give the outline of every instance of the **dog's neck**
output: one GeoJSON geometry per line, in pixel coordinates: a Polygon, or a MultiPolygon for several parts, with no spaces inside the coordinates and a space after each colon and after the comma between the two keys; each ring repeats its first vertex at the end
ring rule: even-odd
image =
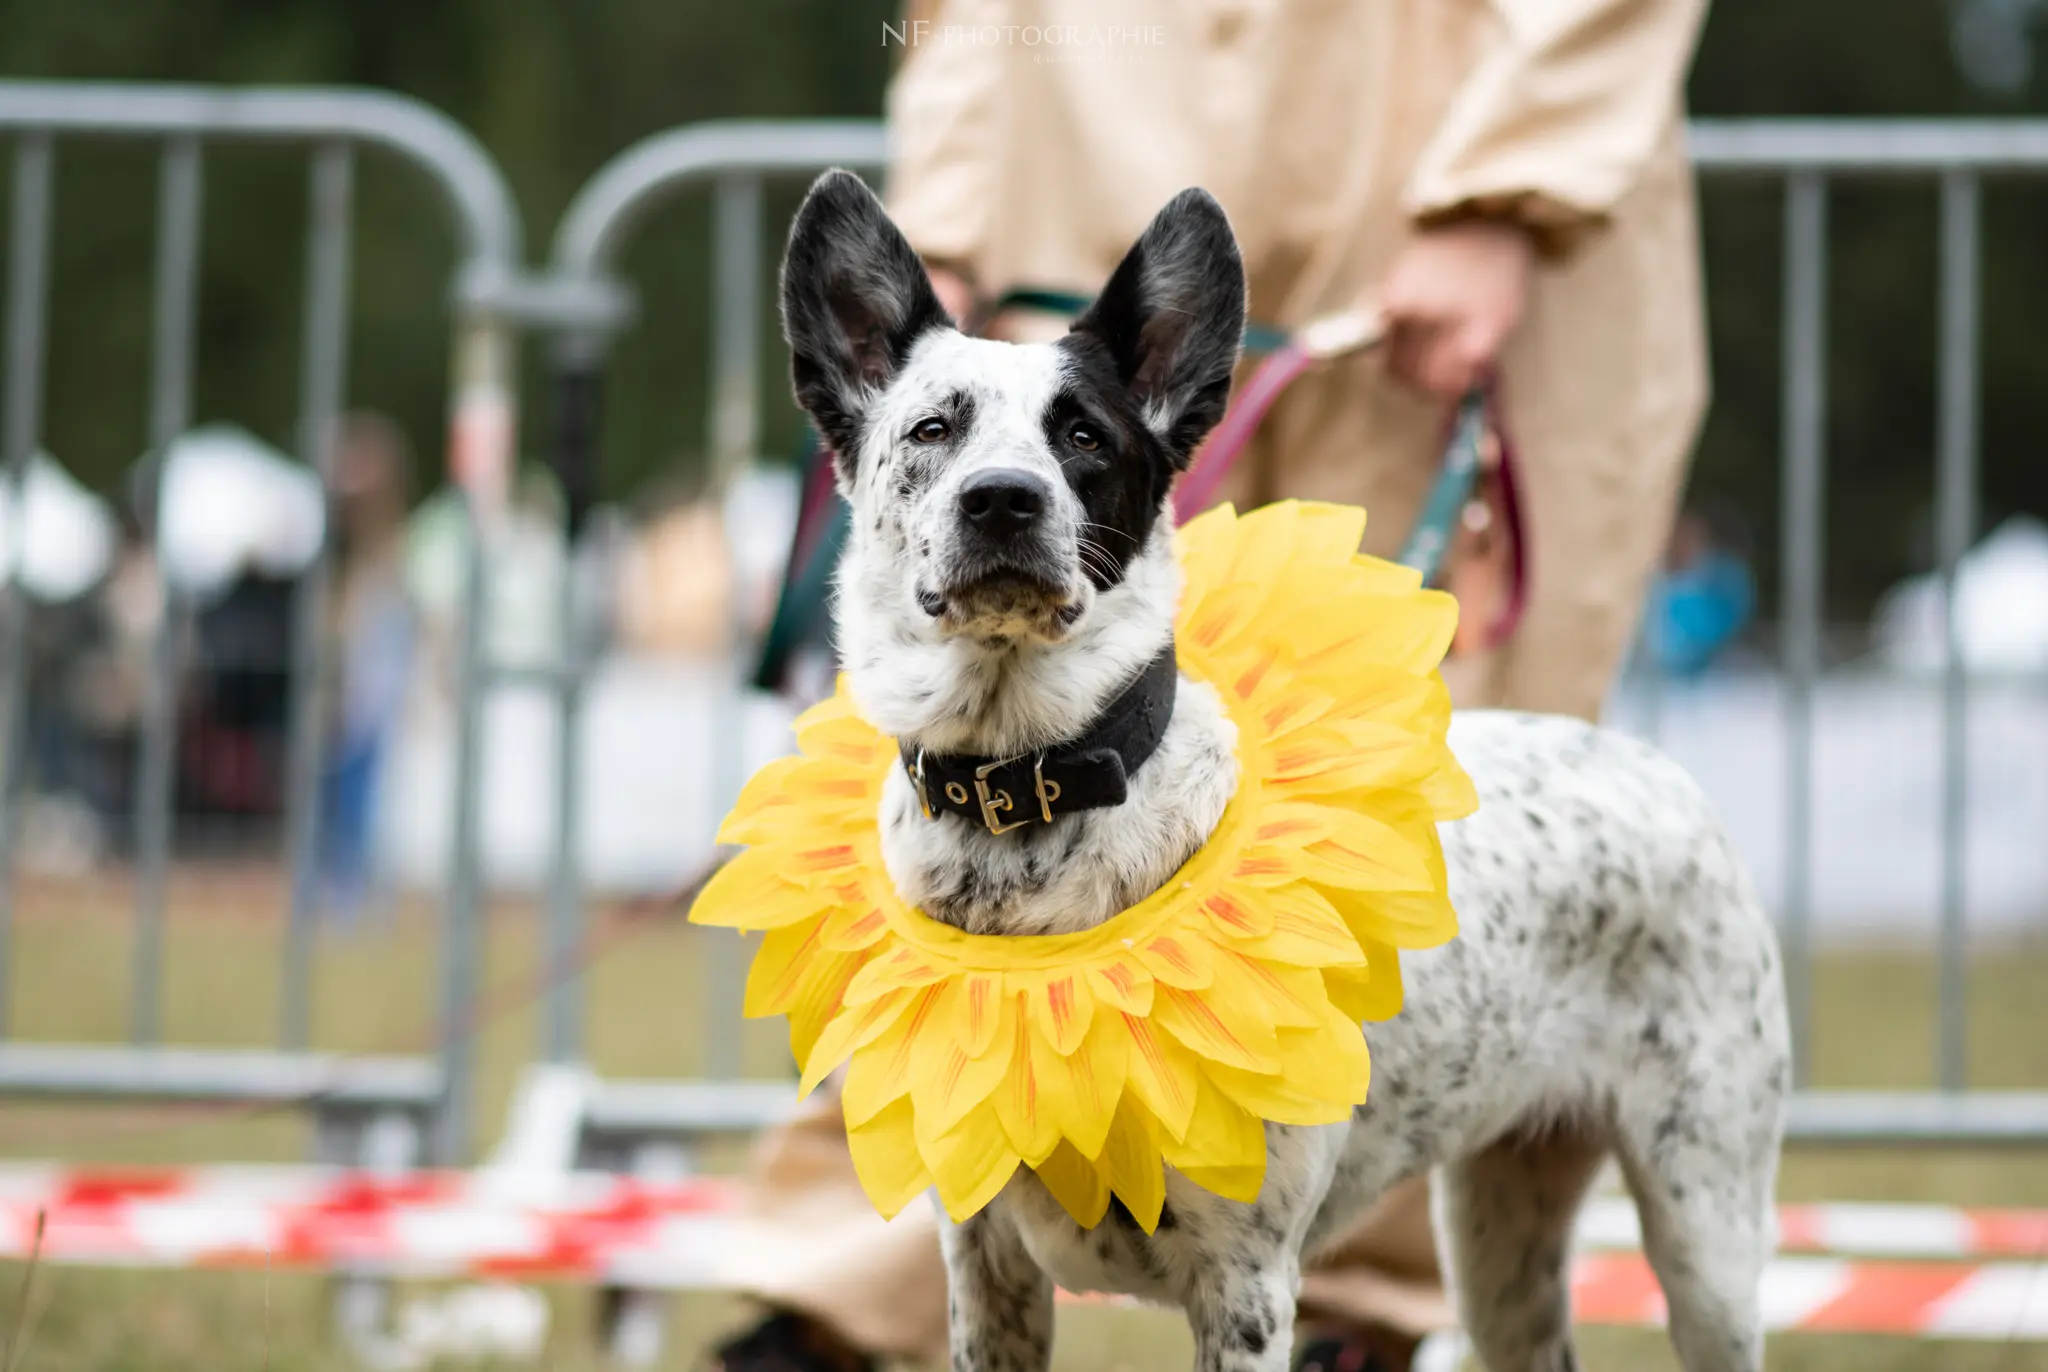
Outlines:
{"type": "MultiPolygon", "coordinates": [[[[900,895],[935,918],[974,933],[1031,934],[1069,932],[1097,925],[1158,889],[1208,837],[1235,789],[1234,731],[1207,685],[1183,681],[1158,751],[1131,777],[1127,801],[1113,808],[1075,813],[998,835],[958,815],[925,816],[904,769],[892,768],[878,817],[885,863],[900,895]]],[[[858,553],[848,557],[841,587],[842,636],[852,690],[869,720],[915,749],[1003,756],[1057,745],[1082,733],[1129,682],[1171,642],[1180,575],[1164,528],[1120,584],[1099,596],[1069,637],[1056,644],[1007,644],[921,637],[918,624],[862,614],[861,587],[865,573],[858,553]]]]}

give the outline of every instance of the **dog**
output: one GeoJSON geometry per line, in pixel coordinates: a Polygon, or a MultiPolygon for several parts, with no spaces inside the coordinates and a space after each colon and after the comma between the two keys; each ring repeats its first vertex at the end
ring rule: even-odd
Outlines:
{"type": "MultiPolygon", "coordinates": [[[[1299,1270],[1396,1182],[1433,1170],[1440,1249],[1463,1326],[1490,1372],[1572,1369],[1567,1273],[1575,1211],[1602,1161],[1615,1157],[1640,1209],[1645,1247],[1669,1302],[1671,1339],[1687,1372],[1752,1372],[1762,1364],[1759,1276],[1773,1246],[1771,1207],[1791,1055],[1775,937],[1705,799],[1685,774],[1644,744],[1570,720],[1497,711],[1456,715],[1450,742],[1482,798],[1477,814],[1442,829],[1460,938],[1403,958],[1407,1002],[1396,1018],[1363,1026],[1375,1068],[1369,1098],[1341,1125],[1267,1128],[1268,1168],[1256,1203],[1226,1201],[1168,1170],[1166,1210],[1149,1236],[1118,1205],[1091,1231],[1076,1225],[1027,1168],[971,1219],[943,1223],[953,1372],[1046,1372],[1056,1287],[1129,1295],[1186,1311],[1201,1372],[1288,1372],[1299,1270]]],[[[1015,757],[1077,738],[1171,647],[1178,587],[1168,490],[1226,406],[1245,317],[1245,275],[1226,215],[1206,192],[1186,190],[1162,209],[1067,335],[1026,346],[962,335],[942,308],[914,251],[857,176],[835,170],[816,180],[790,231],[780,288],[795,394],[831,447],[853,525],[835,589],[839,651],[858,708],[912,756],[1015,757]]],[[[1116,804],[1012,828],[925,808],[910,766],[891,769],[878,818],[885,864],[901,895],[938,920],[975,934],[1051,934],[1094,927],[1160,887],[1207,839],[1236,787],[1232,726],[1208,686],[1182,678],[1166,727],[1116,804]]]]}

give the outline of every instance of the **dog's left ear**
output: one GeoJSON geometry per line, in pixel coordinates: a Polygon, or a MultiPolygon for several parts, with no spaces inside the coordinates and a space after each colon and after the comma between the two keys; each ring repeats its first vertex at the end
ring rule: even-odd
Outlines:
{"type": "Polygon", "coordinates": [[[796,215],[785,254],[781,284],[783,327],[791,352],[795,395],[837,454],[842,480],[849,480],[858,454],[866,410],[904,363],[915,341],[929,330],[954,325],[934,294],[923,264],[868,187],[852,172],[834,169],[819,176],[796,215]]]}
{"type": "Polygon", "coordinates": [[[1130,250],[1091,307],[1073,326],[1074,333],[1101,343],[1136,400],[1148,426],[1166,443],[1178,467],[1185,467],[1196,445],[1223,415],[1240,349],[1246,309],[1244,270],[1234,235],[1221,205],[1205,190],[1187,189],[1166,204],[1130,250]]]}

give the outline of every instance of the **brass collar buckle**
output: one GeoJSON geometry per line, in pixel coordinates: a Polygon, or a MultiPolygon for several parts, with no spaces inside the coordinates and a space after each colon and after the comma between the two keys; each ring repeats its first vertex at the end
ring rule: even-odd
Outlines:
{"type": "Polygon", "coordinates": [[[991,834],[999,835],[1024,826],[1031,821],[1028,817],[1005,823],[999,822],[999,815],[1014,809],[1012,798],[1006,790],[992,790],[987,780],[991,772],[1015,759],[1009,758],[988,763],[976,769],[974,775],[974,788],[984,825],[991,834]]]}
{"type": "MultiPolygon", "coordinates": [[[[1005,816],[1016,812],[1016,802],[1008,790],[990,785],[989,777],[997,770],[1016,760],[1013,756],[990,762],[975,769],[973,777],[973,802],[978,805],[981,819],[988,832],[998,835],[1012,831],[1033,821],[1029,815],[1005,821],[1005,816]]],[[[1045,757],[1041,752],[1034,762],[1032,780],[1040,820],[1049,825],[1057,818],[1052,808],[1062,795],[1061,782],[1047,779],[1043,773],[1045,757]]],[[[920,808],[927,819],[938,818],[928,788],[924,752],[919,750],[909,770],[920,808]]],[[[969,804],[969,792],[959,782],[948,782],[945,789],[946,800],[955,806],[969,804]]]]}

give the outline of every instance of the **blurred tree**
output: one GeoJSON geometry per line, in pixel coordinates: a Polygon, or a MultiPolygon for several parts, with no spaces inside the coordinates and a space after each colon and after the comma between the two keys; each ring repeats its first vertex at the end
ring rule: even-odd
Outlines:
{"type": "MultiPolygon", "coordinates": [[[[17,77],[381,86],[445,109],[479,138],[507,173],[537,261],[569,197],[602,162],[639,138],[676,124],[721,117],[874,116],[889,71],[880,29],[895,0],[381,0],[0,0],[0,73],[17,77]]],[[[1934,418],[1934,190],[1922,184],[1846,186],[1834,196],[1830,320],[1831,610],[1858,615],[1887,583],[1929,564],[1934,418]]],[[[1799,5],[1723,0],[1713,10],[1691,88],[1698,115],[2020,115],[2048,107],[2042,64],[2009,47],[2027,41],[2041,8],[2026,0],[1806,0],[1799,5]]],[[[143,447],[155,193],[152,160],[137,149],[69,141],[61,146],[48,442],[64,462],[106,489],[143,447]]],[[[280,445],[290,444],[296,400],[305,190],[303,159],[274,149],[225,149],[209,156],[197,419],[235,418],[280,445]]],[[[1776,187],[1763,183],[1705,193],[1717,391],[1695,486],[1732,499],[1756,518],[1766,611],[1773,599],[1778,437],[1780,207],[1776,187]]],[[[626,262],[646,308],[618,351],[608,395],[604,485],[614,495],[701,460],[706,372],[707,218],[702,197],[682,197],[642,232],[626,262]]],[[[446,365],[445,285],[452,249],[415,176],[373,156],[360,168],[350,397],[399,415],[428,455],[437,452],[446,365]]],[[[1986,524],[2013,508],[2048,510],[2048,478],[2026,451],[2048,431],[2048,389],[2033,383],[2033,316],[2048,304],[2048,190],[2020,182],[1995,187],[1987,202],[1983,436],[1986,524]]],[[[789,448],[798,433],[771,342],[764,369],[770,451],[789,448]]],[[[547,411],[529,364],[526,446],[538,455],[547,411]]],[[[794,188],[770,198],[770,234],[778,237],[794,188]]]]}

